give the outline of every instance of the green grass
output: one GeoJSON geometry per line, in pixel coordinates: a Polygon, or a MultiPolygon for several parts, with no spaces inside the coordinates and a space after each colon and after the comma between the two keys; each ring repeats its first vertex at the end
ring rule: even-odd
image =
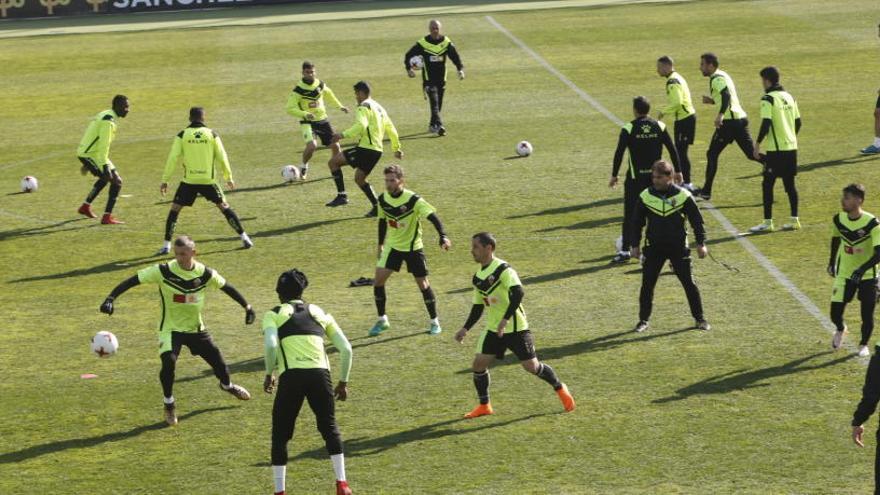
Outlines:
{"type": "MultiPolygon", "coordinates": [[[[638,266],[608,267],[621,216],[620,192],[605,187],[618,129],[477,14],[443,15],[446,29],[461,51],[469,78],[449,83],[444,113],[451,135],[441,139],[423,137],[428,115],[417,83],[404,77],[402,53],[423,33],[430,11],[421,16],[250,26],[33,37],[3,40],[6,92],[0,115],[3,123],[0,255],[3,271],[0,299],[8,321],[0,335],[0,493],[176,493],[262,494],[272,489],[268,465],[271,398],[260,392],[262,339],[258,328],[243,326],[241,310],[220,292],[210,296],[206,320],[239,382],[256,396],[245,404],[220,393],[204,362],[185,353],[178,364],[178,428],[163,428],[155,331],[158,303],[151,289],[137,288],[120,298],[113,318],[98,314],[98,304],[116,283],[155,260],[169,203],[157,191],[172,136],[184,126],[189,105],[206,106],[209,124],[223,136],[240,190],[227,195],[257,244],[246,252],[215,208],[203,202],[182,212],[177,231],[195,236],[202,261],[218,270],[262,312],[275,305],[274,284],[279,271],[297,265],[311,277],[308,299],[334,314],[355,346],[350,400],[337,408],[347,449],[349,478],[356,493],[811,493],[864,493],[870,484],[873,444],[861,451],[849,441],[849,420],[860,393],[865,364],[843,352],[830,353],[828,332],[707,214],[713,254],[742,270],[737,275],[707,260],[695,262],[712,333],[692,332],[682,291],[673,277],[661,277],[650,332],[628,333],[637,318],[638,266]],[[408,185],[436,206],[456,245],[442,254],[427,223],[426,249],[445,333],[430,338],[420,293],[405,272],[392,277],[387,289],[393,330],[376,339],[365,336],[375,317],[370,289],[346,289],[349,280],[373,274],[376,223],[360,218],[368,206],[346,173],[353,204],[333,211],[322,206],[334,193],[319,151],[308,183],[279,187],[281,164],[296,162],[302,143],[283,105],[302,59],[309,58],[344,102],[351,103],[350,86],[367,78],[403,135],[408,185]],[[492,370],[495,416],[472,421],[458,420],[476,401],[468,370],[476,335],[460,347],[451,338],[470,308],[470,234],[482,229],[497,233],[500,255],[522,276],[539,355],[554,367],[578,399],[578,411],[565,415],[551,389],[508,359],[492,370]],[[74,214],[92,181],[80,178],[74,150],[89,116],[107,107],[114,93],[126,93],[133,103],[110,154],[126,180],[117,212],[127,225],[106,228],[74,214]],[[88,353],[88,338],[97,330],[115,331],[123,345],[116,358],[98,361],[88,353]],[[520,138],[532,141],[536,153],[526,160],[506,160],[520,138]],[[27,173],[42,181],[37,194],[12,194],[27,173]]],[[[873,2],[777,1],[713,1],[492,13],[493,17],[618,116],[628,119],[632,95],[663,100],[663,81],[652,71],[657,55],[672,54],[698,101],[707,86],[697,69],[699,53],[713,49],[734,79],[755,133],[761,66],[777,64],[804,117],[800,156],[801,230],[749,239],[824,311],[832,281],[824,274],[829,226],[842,187],[853,180],[867,184],[871,212],[880,186],[876,160],[856,158],[857,149],[869,143],[875,91],[877,44],[873,2]]],[[[759,171],[734,148],[723,153],[713,202],[741,230],[761,221],[759,171]]],[[[304,409],[290,448],[289,493],[330,493],[333,475],[311,413],[304,409]]],[[[691,153],[698,182],[703,176],[712,109],[698,104],[698,137],[691,153]]],[[[776,218],[788,216],[785,196],[778,185],[776,218]]],[[[351,118],[331,110],[333,124],[346,128],[351,118]]]]}

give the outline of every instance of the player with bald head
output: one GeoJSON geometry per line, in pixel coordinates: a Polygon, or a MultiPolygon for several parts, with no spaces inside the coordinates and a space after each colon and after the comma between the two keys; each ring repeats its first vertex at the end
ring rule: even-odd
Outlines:
{"type": "Polygon", "coordinates": [[[414,78],[417,66],[412,63],[414,57],[421,57],[422,61],[421,70],[423,90],[428,100],[431,113],[429,125],[429,132],[442,136],[447,133],[440,114],[442,109],[447,74],[446,61],[448,57],[456,67],[459,80],[464,80],[464,67],[456,48],[450,38],[442,34],[442,24],[438,19],[433,19],[428,23],[429,34],[415,43],[406,53],[404,57],[404,65],[409,77],[414,78]]]}

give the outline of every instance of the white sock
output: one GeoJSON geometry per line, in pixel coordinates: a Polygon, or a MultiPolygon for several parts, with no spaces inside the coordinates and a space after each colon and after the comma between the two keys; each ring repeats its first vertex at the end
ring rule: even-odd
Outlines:
{"type": "Polygon", "coordinates": [[[170,250],[171,246],[171,241],[164,241],[163,248],[166,249],[170,250]]]}
{"type": "Polygon", "coordinates": [[[344,454],[339,453],[341,454],[331,455],[331,459],[336,477],[337,480],[342,481],[346,481],[345,469],[344,454]]]}
{"type": "Polygon", "coordinates": [[[384,322],[387,323],[388,323],[389,319],[388,319],[387,315],[383,315],[379,317],[379,320],[384,322]]]}
{"type": "Polygon", "coordinates": [[[309,164],[307,163],[303,163],[305,164],[301,164],[300,168],[302,169],[306,169],[306,171],[309,167],[309,164]]]}
{"type": "Polygon", "coordinates": [[[247,233],[245,232],[243,232],[240,236],[241,240],[250,240],[250,239],[247,233]]]}
{"type": "Polygon", "coordinates": [[[277,466],[273,465],[272,468],[275,488],[275,492],[281,492],[285,490],[286,466],[277,466]]]}
{"type": "Polygon", "coordinates": [[[232,386],[231,382],[228,384],[224,384],[222,383],[220,384],[223,389],[224,390],[228,390],[232,388],[232,386]]]}
{"type": "Polygon", "coordinates": [[[880,147],[880,137],[876,137],[875,136],[873,145],[876,147],[880,147]]]}
{"type": "Polygon", "coordinates": [[[173,395],[170,397],[165,397],[163,398],[163,402],[166,404],[173,404],[175,400],[173,396],[173,395]]]}
{"type": "Polygon", "coordinates": [[[432,324],[440,326],[439,325],[439,319],[440,318],[436,317],[430,320],[431,325],[432,324]]]}

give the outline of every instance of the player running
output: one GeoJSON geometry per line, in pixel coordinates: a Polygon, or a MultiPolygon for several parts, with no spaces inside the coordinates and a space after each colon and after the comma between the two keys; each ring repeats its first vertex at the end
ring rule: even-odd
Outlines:
{"type": "Polygon", "coordinates": [[[113,163],[109,160],[109,148],[115,137],[117,124],[116,119],[126,117],[129,112],[129,99],[123,95],[115,95],[112,101],[112,108],[99,113],[90,122],[81,140],[77,150],[78,159],[81,163],[81,173],[85,175],[90,173],[98,179],[77,212],[89,218],[97,218],[91,208],[91,204],[105,187],[110,184],[109,194],[104,213],[101,220],[101,224],[121,224],[125,223],[113,217],[112,212],[122,187],[122,179],[113,163]]]}

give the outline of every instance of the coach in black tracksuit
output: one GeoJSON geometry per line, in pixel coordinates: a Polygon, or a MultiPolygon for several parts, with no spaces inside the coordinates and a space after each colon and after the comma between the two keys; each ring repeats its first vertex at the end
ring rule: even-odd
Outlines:
{"type": "Polygon", "coordinates": [[[440,115],[442,109],[446,78],[446,62],[447,56],[457,68],[459,80],[464,79],[464,67],[455,46],[449,37],[445,36],[441,33],[442,25],[438,20],[430,20],[429,25],[429,34],[416,42],[404,56],[404,64],[409,77],[415,77],[414,67],[411,66],[411,59],[416,56],[421,56],[423,60],[422,72],[423,88],[429,102],[431,117],[428,131],[442,136],[447,134],[440,115]]]}
{"type": "Polygon", "coordinates": [[[633,99],[633,112],[636,119],[623,126],[620,133],[617,148],[615,152],[609,187],[615,187],[618,182],[618,175],[625,150],[629,150],[630,161],[624,183],[624,216],[622,228],[622,248],[612,260],[613,263],[626,263],[630,258],[629,247],[632,243],[630,223],[641,192],[651,185],[651,168],[654,163],[662,158],[662,147],[666,147],[676,172],[675,181],[681,183],[678,154],[664,123],[649,117],[650,103],[645,97],[639,96],[633,99]]]}
{"type": "Polygon", "coordinates": [[[665,261],[669,260],[676,275],[684,288],[696,327],[702,330],[709,330],[710,326],[704,317],[700,293],[692,277],[690,251],[687,241],[686,217],[693,228],[696,240],[698,257],[703,258],[709,253],[705,245],[706,233],[702,217],[694,199],[689,191],[673,184],[673,167],[665,161],[657,161],[652,168],[652,186],[642,192],[637,203],[631,224],[633,242],[631,248],[634,257],[638,257],[642,226],[647,221],[647,226],[640,296],[639,321],[634,331],[641,332],[647,329],[652,307],[654,289],[665,261]]]}
{"type": "MultiPolygon", "coordinates": [[[[863,424],[866,422],[876,409],[877,405],[880,400],[880,350],[877,350],[870,360],[866,374],[862,397],[853,416],[852,424],[852,436],[855,443],[861,447],[864,447],[862,437],[864,430],[863,424]]],[[[880,428],[876,435],[877,445],[875,456],[875,486],[874,495],[880,495],[880,428]]]]}

